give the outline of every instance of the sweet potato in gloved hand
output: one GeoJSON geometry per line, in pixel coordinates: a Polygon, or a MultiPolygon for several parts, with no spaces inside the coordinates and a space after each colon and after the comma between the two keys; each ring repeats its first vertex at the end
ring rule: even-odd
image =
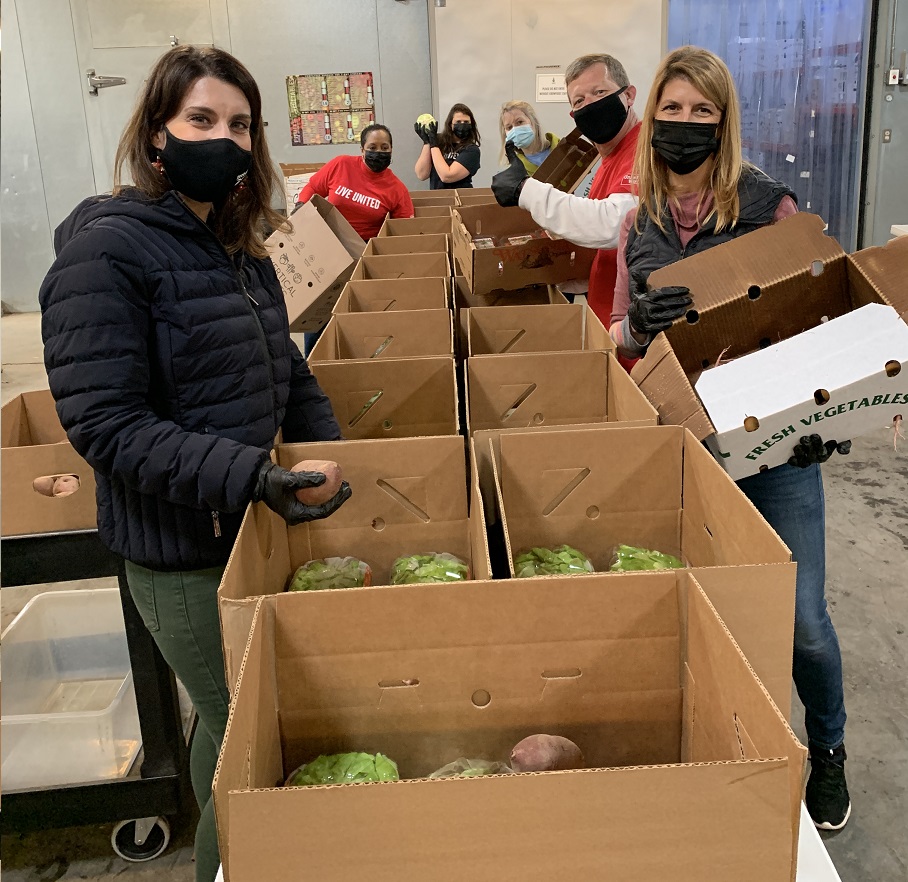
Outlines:
{"type": "Polygon", "coordinates": [[[520,193],[525,182],[529,176],[525,167],[518,156],[517,149],[512,142],[508,142],[506,146],[506,155],[510,164],[507,168],[493,176],[491,186],[494,195],[498,203],[504,207],[518,206],[520,193]]]}
{"type": "Polygon", "coordinates": [[[303,522],[324,518],[334,513],[352,494],[349,484],[344,480],[335,495],[325,502],[318,504],[305,504],[296,497],[296,491],[319,486],[325,483],[327,477],[323,472],[290,471],[268,461],[263,464],[258,476],[252,499],[253,502],[262,501],[292,526],[303,522]]]}
{"type": "Polygon", "coordinates": [[[633,276],[633,285],[630,292],[630,302],[628,310],[628,318],[632,329],[643,334],[655,334],[668,329],[675,320],[684,316],[693,303],[689,289],[684,286],[671,286],[649,289],[646,277],[637,271],[633,276]]]}

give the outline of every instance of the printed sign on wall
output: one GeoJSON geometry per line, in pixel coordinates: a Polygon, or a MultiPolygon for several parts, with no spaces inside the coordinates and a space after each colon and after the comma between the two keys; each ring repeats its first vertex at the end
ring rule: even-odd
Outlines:
{"type": "Polygon", "coordinates": [[[296,146],[352,143],[357,142],[363,129],[375,121],[373,79],[372,72],[296,75],[286,77],[291,137],[292,144],[296,146]]]}

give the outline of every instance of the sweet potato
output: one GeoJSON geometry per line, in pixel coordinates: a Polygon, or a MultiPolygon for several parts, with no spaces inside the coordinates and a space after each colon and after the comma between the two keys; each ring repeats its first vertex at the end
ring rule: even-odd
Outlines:
{"type": "Polygon", "coordinates": [[[514,747],[510,755],[510,764],[512,769],[517,772],[549,771],[579,769],[584,767],[584,758],[578,746],[565,737],[542,734],[538,734],[526,737],[514,747]]]}
{"type": "Polygon", "coordinates": [[[291,471],[299,471],[320,472],[326,475],[325,484],[296,491],[296,496],[299,501],[308,505],[317,505],[328,501],[339,491],[342,480],[342,474],[339,465],[332,461],[311,461],[307,460],[297,463],[291,471]]]}
{"type": "Polygon", "coordinates": [[[49,497],[53,497],[54,484],[55,480],[54,476],[38,476],[33,481],[33,490],[37,493],[49,497]]]}
{"type": "Polygon", "coordinates": [[[53,491],[53,497],[64,497],[75,493],[80,487],[80,479],[74,475],[61,475],[54,478],[53,491]]]}

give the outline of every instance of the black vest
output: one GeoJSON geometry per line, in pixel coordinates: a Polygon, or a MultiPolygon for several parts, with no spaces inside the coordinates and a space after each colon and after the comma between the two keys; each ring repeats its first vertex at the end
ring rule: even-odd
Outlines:
{"type": "Polygon", "coordinates": [[[758,170],[745,169],[738,184],[740,214],[734,228],[726,228],[719,232],[715,231],[716,217],[714,213],[683,249],[668,205],[663,206],[662,217],[665,233],[656,225],[642,205],[638,210],[640,233],[632,223],[629,231],[626,250],[626,260],[629,276],[638,271],[646,278],[654,271],[682,259],[738,237],[771,223],[780,202],[786,195],[797,201],[796,195],[786,185],[771,178],[758,170]]]}

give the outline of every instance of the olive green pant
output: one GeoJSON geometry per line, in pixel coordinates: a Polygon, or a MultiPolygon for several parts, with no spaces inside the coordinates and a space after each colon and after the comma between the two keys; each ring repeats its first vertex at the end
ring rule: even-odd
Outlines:
{"type": "Polygon", "coordinates": [[[190,772],[193,789],[201,814],[195,837],[196,882],[214,882],[220,863],[212,788],[216,765],[228,718],[229,696],[226,684],[217,601],[217,590],[224,568],[177,572],[159,572],[126,562],[126,574],[131,595],[142,618],[165,660],[186,688],[198,716],[198,720],[190,751],[190,772]]]}

